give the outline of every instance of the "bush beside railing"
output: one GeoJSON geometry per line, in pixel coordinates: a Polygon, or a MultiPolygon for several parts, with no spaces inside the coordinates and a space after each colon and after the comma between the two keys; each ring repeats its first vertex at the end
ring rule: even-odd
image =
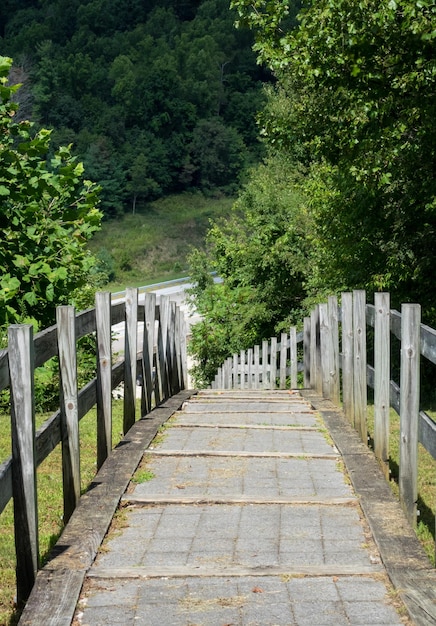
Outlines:
{"type": "Polygon", "coordinates": [[[146,293],[144,305],[138,306],[138,289],[127,289],[125,301],[112,304],[110,292],[97,293],[95,308],[76,314],[73,306],[62,306],[57,308],[57,324],[33,336],[32,325],[11,325],[8,330],[8,348],[0,354],[0,391],[9,387],[11,392],[11,419],[12,455],[0,465],[0,514],[12,497],[14,504],[14,529],[16,548],[17,604],[22,604],[29,595],[35,580],[39,556],[36,469],[58,444],[62,443],[62,455],[64,522],[68,521],[80,498],[80,467],[79,422],[94,405],[97,409],[97,471],[102,465],[112,450],[112,390],[124,381],[124,434],[136,421],[136,383],[139,372],[142,381],[141,404],[141,416],[147,415],[152,409],[185,387],[187,379],[186,358],[186,341],[184,320],[179,308],[166,296],[162,296],[157,307],[155,293],[146,293]],[[34,369],[55,356],[59,356],[60,373],[59,410],[35,432],[34,369]],[[97,376],[78,391],[76,362],[77,340],[89,334],[95,335],[97,376]],[[125,322],[124,358],[112,365],[112,326],[125,322]],[[138,323],[144,323],[143,341],[138,352],[138,323]]]}
{"type": "Polygon", "coordinates": [[[297,388],[297,369],[304,372],[303,387],[312,388],[338,406],[342,403],[344,413],[359,433],[364,443],[368,443],[367,417],[368,387],[374,388],[374,451],[387,478],[389,474],[389,412],[391,406],[400,417],[399,466],[399,489],[402,506],[410,523],[415,527],[417,518],[417,505],[418,441],[436,460],[436,423],[420,407],[420,356],[436,365],[436,331],[421,323],[419,304],[402,304],[401,313],[390,309],[390,298],[388,293],[375,293],[374,304],[366,304],[366,291],[358,290],[341,294],[341,308],[335,296],[328,297],[328,302],[317,305],[304,321],[304,330],[298,334],[294,327],[288,335],[283,334],[278,342],[277,337],[263,342],[261,351],[258,346],[227,359],[217,373],[212,388],[258,389],[285,388],[290,378],[290,388],[297,388]],[[400,340],[400,385],[391,379],[391,335],[400,340]],[[367,325],[374,328],[373,354],[374,362],[368,364],[367,325]],[[303,362],[297,363],[297,346],[303,343],[303,362]]]}

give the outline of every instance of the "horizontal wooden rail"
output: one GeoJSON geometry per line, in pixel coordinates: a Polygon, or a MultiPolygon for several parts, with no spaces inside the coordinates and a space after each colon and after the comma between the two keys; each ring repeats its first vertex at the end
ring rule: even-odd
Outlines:
{"type": "Polygon", "coordinates": [[[311,387],[338,406],[341,400],[344,413],[359,433],[364,443],[368,444],[367,417],[367,398],[368,388],[374,389],[374,451],[385,474],[389,479],[389,408],[393,408],[400,417],[400,461],[399,474],[400,498],[405,512],[412,526],[416,525],[418,442],[436,459],[436,422],[420,408],[420,360],[436,364],[436,331],[420,322],[420,306],[412,304],[402,305],[401,312],[390,309],[389,294],[376,293],[373,304],[366,304],[366,293],[362,290],[341,294],[341,307],[335,297],[329,297],[328,302],[319,304],[304,321],[304,330],[299,333],[291,332],[297,339],[290,340],[285,336],[264,341],[258,358],[257,347],[231,356],[219,369],[212,387],[260,388],[296,387],[296,370],[304,372],[304,387],[311,387]],[[400,384],[391,378],[391,337],[395,337],[400,367],[400,384]],[[371,350],[367,348],[367,327],[372,327],[371,350]],[[297,352],[297,343],[303,343],[303,349],[297,352]],[[296,367],[297,353],[303,359],[296,367]],[[370,352],[374,359],[373,363],[368,362],[370,352]]]}
{"type": "Polygon", "coordinates": [[[58,445],[62,445],[63,470],[64,522],[68,521],[80,497],[80,453],[78,423],[92,407],[97,406],[97,469],[102,465],[112,449],[112,391],[124,382],[124,434],[136,421],[136,382],[138,378],[142,381],[141,416],[145,416],[154,408],[186,387],[187,379],[185,322],[179,308],[166,296],[162,296],[157,306],[155,294],[146,294],[144,305],[138,305],[138,289],[128,289],[125,301],[111,304],[110,294],[103,292],[96,295],[96,307],[76,314],[73,307],[59,307],[57,311],[57,324],[40,332],[33,337],[31,327],[27,325],[10,326],[8,348],[0,353],[0,390],[11,387],[12,455],[0,465],[0,514],[12,497],[14,502],[15,532],[17,567],[17,603],[22,605],[29,595],[35,579],[38,556],[36,469],[58,445]],[[34,370],[55,356],[59,357],[60,378],[59,409],[35,432],[33,384],[34,370]],[[76,356],[78,340],[89,335],[95,336],[97,376],[81,389],[77,389],[76,356]],[[124,358],[112,364],[112,327],[123,322],[125,330],[124,358]]]}

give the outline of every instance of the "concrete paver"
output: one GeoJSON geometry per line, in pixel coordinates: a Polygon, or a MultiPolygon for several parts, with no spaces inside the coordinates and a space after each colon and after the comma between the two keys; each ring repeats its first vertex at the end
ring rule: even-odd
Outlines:
{"type": "Polygon", "coordinates": [[[83,626],[117,624],[193,626],[268,625],[304,626],[373,625],[396,626],[408,622],[393,607],[389,582],[351,486],[341,470],[336,449],[325,435],[317,415],[296,395],[283,392],[247,395],[247,391],[233,394],[207,393],[196,396],[175,418],[142,463],[154,478],[133,487],[125,496],[125,527],[110,534],[88,576],[76,614],[76,622],[83,626]],[[197,451],[226,452],[226,456],[195,455],[197,451]],[[303,429],[276,430],[274,426],[299,425],[303,429]],[[294,458],[277,458],[277,453],[297,453],[294,458]],[[249,428],[250,420],[253,426],[268,425],[272,428],[249,428]],[[227,427],[231,424],[245,425],[243,429],[227,427]],[[317,425],[320,431],[302,430],[317,425]]]}

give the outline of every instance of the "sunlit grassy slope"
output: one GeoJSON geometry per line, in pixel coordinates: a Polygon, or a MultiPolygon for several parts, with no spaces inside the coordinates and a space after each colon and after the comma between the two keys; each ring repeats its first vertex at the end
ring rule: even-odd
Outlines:
{"type": "Polygon", "coordinates": [[[209,198],[199,193],[187,193],[160,199],[141,208],[135,215],[127,214],[121,220],[104,222],[102,229],[93,239],[90,244],[91,251],[95,254],[103,250],[109,253],[113,259],[115,278],[108,286],[111,291],[121,290],[128,286],[138,286],[186,275],[188,269],[187,256],[192,247],[203,247],[206,233],[210,225],[210,220],[228,215],[235,199],[227,197],[209,198]]]}

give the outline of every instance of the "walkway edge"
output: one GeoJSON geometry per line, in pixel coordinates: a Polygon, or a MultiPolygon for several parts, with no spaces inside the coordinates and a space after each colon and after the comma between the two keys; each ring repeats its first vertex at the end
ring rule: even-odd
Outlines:
{"type": "Polygon", "coordinates": [[[110,524],[114,514],[133,474],[141,460],[146,449],[155,436],[160,426],[168,420],[196,391],[185,390],[172,397],[155,409],[147,417],[137,421],[112,452],[95,477],[88,491],[82,497],[79,504],[54,548],[49,561],[38,573],[34,587],[19,621],[19,626],[70,626],[75,612],[77,602],[86,573],[93,562],[110,524]]]}
{"type": "Polygon", "coordinates": [[[433,626],[436,622],[436,571],[431,565],[413,530],[408,523],[398,501],[392,493],[373,454],[362,442],[341,411],[330,401],[322,398],[311,390],[301,390],[301,394],[321,415],[337,448],[341,452],[347,470],[371,530],[387,572],[395,588],[399,593],[416,626],[433,626]]]}

